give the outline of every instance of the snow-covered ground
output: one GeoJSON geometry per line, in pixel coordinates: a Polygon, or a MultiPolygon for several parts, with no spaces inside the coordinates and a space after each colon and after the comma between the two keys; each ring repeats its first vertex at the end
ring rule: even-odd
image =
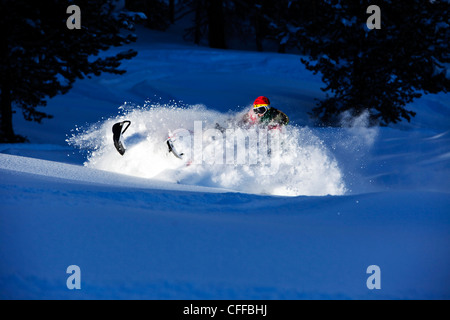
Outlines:
{"type": "Polygon", "coordinates": [[[314,106],[314,99],[323,97],[321,78],[306,71],[297,55],[214,50],[184,43],[165,33],[140,30],[140,41],[132,46],[140,52],[136,58],[122,63],[127,72],[124,76],[107,75],[77,82],[69,94],[51,99],[45,111],[55,116],[42,125],[26,122],[16,114],[15,127],[17,133],[28,136],[30,144],[0,144],[0,298],[69,299],[449,299],[450,295],[450,107],[448,95],[424,96],[410,106],[418,113],[412,124],[404,123],[387,128],[367,128],[363,117],[354,121],[343,121],[344,128],[313,128],[306,113],[314,106]],[[258,95],[265,95],[291,118],[280,157],[271,156],[277,167],[275,174],[263,174],[264,167],[252,164],[187,164],[167,153],[164,147],[165,131],[180,129],[191,130],[199,120],[206,128],[243,114],[258,95]],[[132,124],[124,141],[129,148],[122,158],[112,146],[111,124],[130,117],[132,124]],[[81,271],[81,290],[69,290],[66,285],[69,265],[78,265],[81,271]],[[369,290],[367,267],[379,265],[381,289],[369,290]]]}

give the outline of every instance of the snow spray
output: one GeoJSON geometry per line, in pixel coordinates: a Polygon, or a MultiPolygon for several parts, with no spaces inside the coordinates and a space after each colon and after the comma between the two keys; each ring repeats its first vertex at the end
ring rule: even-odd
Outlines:
{"type": "Polygon", "coordinates": [[[266,128],[244,127],[238,123],[246,111],[224,113],[208,110],[203,105],[181,106],[174,104],[152,104],[141,107],[122,105],[119,115],[99,122],[83,130],[78,129],[67,141],[70,145],[88,151],[85,166],[129,175],[166,181],[182,184],[224,188],[239,192],[287,196],[312,195],[343,195],[346,191],[343,176],[335,159],[323,142],[309,128],[289,125],[279,130],[270,130],[266,128]],[[130,120],[132,124],[123,138],[123,142],[127,150],[123,157],[116,151],[112,142],[111,128],[116,122],[130,120]],[[169,151],[165,142],[171,135],[176,136],[178,145],[183,149],[183,159],[176,158],[169,151]]]}

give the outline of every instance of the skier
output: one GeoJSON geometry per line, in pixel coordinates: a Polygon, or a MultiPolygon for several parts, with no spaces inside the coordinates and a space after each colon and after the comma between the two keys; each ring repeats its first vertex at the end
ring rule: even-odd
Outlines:
{"type": "MultiPolygon", "coordinates": [[[[287,125],[289,123],[289,119],[287,115],[281,111],[270,106],[270,102],[268,98],[260,95],[254,102],[253,107],[238,123],[241,126],[245,126],[262,125],[267,126],[269,130],[276,129],[280,130],[283,125],[287,125]]],[[[118,122],[112,126],[114,146],[121,155],[124,155],[126,150],[121,140],[122,136],[131,124],[130,120],[124,120],[126,121],[118,122]]],[[[184,153],[178,153],[175,149],[173,137],[169,137],[166,141],[169,152],[172,152],[176,157],[181,159],[184,153]]],[[[225,128],[216,123],[216,129],[220,130],[222,133],[225,132],[225,128]]]]}
{"type": "Polygon", "coordinates": [[[277,109],[270,106],[270,102],[268,98],[264,96],[260,96],[254,101],[252,110],[245,114],[241,121],[241,124],[248,125],[267,125],[269,129],[279,129],[282,125],[286,125],[289,123],[289,119],[287,115],[281,111],[277,109]]]}

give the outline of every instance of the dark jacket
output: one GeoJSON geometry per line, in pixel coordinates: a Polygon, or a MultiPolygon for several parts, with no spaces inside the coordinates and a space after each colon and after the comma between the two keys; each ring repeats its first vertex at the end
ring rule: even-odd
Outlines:
{"type": "Polygon", "coordinates": [[[260,119],[259,117],[259,122],[262,123],[270,125],[286,125],[289,123],[289,119],[287,115],[281,111],[277,109],[273,108],[270,108],[260,119]]]}
{"type": "Polygon", "coordinates": [[[279,110],[274,108],[270,108],[261,118],[253,112],[253,110],[243,116],[242,122],[246,124],[264,124],[268,126],[286,125],[289,123],[289,119],[286,114],[279,110]]]}

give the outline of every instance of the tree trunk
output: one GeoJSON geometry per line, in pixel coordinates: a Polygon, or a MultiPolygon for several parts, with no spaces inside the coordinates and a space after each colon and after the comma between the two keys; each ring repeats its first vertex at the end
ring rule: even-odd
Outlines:
{"type": "Polygon", "coordinates": [[[200,44],[201,38],[201,25],[202,21],[201,17],[203,5],[203,1],[201,0],[194,0],[195,12],[195,17],[194,36],[194,43],[198,45],[200,44]]]}
{"type": "Polygon", "coordinates": [[[209,46],[212,48],[226,49],[225,32],[225,25],[223,9],[223,0],[210,0],[209,3],[208,13],[209,35],[209,46]]]}
{"type": "MultiPolygon", "coordinates": [[[[12,106],[10,70],[9,56],[8,43],[8,37],[6,37],[1,41],[0,54],[0,60],[3,64],[0,71],[0,88],[1,92],[0,97],[0,142],[15,142],[15,135],[13,130],[12,117],[12,106]]],[[[7,36],[9,30],[5,30],[7,36]]],[[[9,28],[6,25],[5,28],[9,28]]]]}
{"type": "Polygon", "coordinates": [[[175,19],[175,0],[170,0],[169,3],[169,19],[172,25],[173,23],[174,25],[175,19]]]}
{"type": "Polygon", "coordinates": [[[257,51],[262,52],[263,50],[263,46],[262,42],[263,38],[263,32],[262,32],[260,19],[261,13],[260,4],[259,6],[255,6],[254,17],[255,38],[255,42],[257,51]]]}
{"type": "Polygon", "coordinates": [[[10,86],[7,78],[2,79],[1,90],[0,103],[1,113],[0,136],[0,142],[16,142],[16,137],[14,133],[12,121],[12,114],[13,114],[12,110],[11,91],[10,86]]]}

